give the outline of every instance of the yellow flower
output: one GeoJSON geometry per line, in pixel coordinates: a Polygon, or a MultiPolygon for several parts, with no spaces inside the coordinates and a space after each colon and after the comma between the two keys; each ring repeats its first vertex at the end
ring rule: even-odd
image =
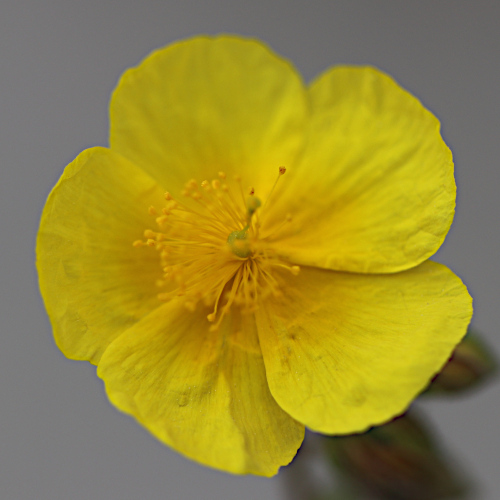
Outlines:
{"type": "Polygon", "coordinates": [[[439,121],[388,76],[371,67],[335,67],[306,87],[293,67],[259,42],[231,36],[193,38],[161,49],[124,74],[110,102],[110,147],[85,150],[66,168],[44,207],[38,238],[37,259],[41,290],[59,347],[68,357],[94,362],[112,403],[135,418],[163,442],[196,461],[230,472],[271,475],[292,459],[303,438],[304,426],[326,434],[353,433],[384,422],[403,411],[446,361],[465,331],[471,315],[471,300],[461,280],[442,265],[425,260],[439,248],[452,222],[455,198],[452,157],[439,132],[439,121]]]}

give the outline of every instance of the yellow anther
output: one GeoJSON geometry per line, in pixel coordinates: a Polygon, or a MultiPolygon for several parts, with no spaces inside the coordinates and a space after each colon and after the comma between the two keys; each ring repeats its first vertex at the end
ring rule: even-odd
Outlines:
{"type": "Polygon", "coordinates": [[[198,200],[202,198],[202,197],[201,193],[197,192],[193,192],[195,193],[192,193],[192,197],[194,200],[198,200]]]}
{"type": "Polygon", "coordinates": [[[226,179],[226,175],[225,172],[221,171],[217,173],[219,174],[218,175],[220,179],[226,179]]]}
{"type": "Polygon", "coordinates": [[[208,181],[209,180],[205,180],[201,182],[201,187],[205,188],[205,189],[210,187],[210,185],[208,181]]]}
{"type": "Polygon", "coordinates": [[[295,265],[293,266],[291,266],[290,270],[293,275],[295,276],[299,275],[300,271],[300,267],[295,265]]]}
{"type": "Polygon", "coordinates": [[[165,215],[164,215],[157,217],[155,220],[158,225],[161,225],[165,223],[168,219],[169,218],[165,215]]]}
{"type": "Polygon", "coordinates": [[[155,207],[154,206],[150,206],[148,209],[148,213],[151,215],[156,215],[158,213],[155,207]]]}
{"type": "Polygon", "coordinates": [[[144,242],[140,240],[137,240],[132,243],[133,247],[137,247],[136,248],[144,246],[144,242]]]}
{"type": "Polygon", "coordinates": [[[280,166],[279,169],[279,174],[282,175],[286,172],[286,167],[282,166],[280,166]]]}
{"type": "Polygon", "coordinates": [[[216,318],[216,314],[212,313],[211,313],[207,315],[207,320],[210,322],[214,322],[216,318]]]}
{"type": "Polygon", "coordinates": [[[153,231],[149,229],[146,229],[143,234],[145,238],[151,239],[156,237],[156,233],[153,231]]]}
{"type": "Polygon", "coordinates": [[[255,191],[253,187],[249,187],[249,195],[252,196],[254,195],[255,191]]]}
{"type": "Polygon", "coordinates": [[[166,216],[170,215],[170,210],[168,208],[164,207],[162,210],[162,214],[164,214],[166,216]]]}
{"type": "Polygon", "coordinates": [[[214,179],[213,181],[212,179],[212,185],[213,189],[218,190],[220,187],[220,181],[218,179],[214,179]]]}
{"type": "Polygon", "coordinates": [[[173,198],[169,192],[165,192],[164,195],[165,200],[169,201],[174,199],[173,198]]]}
{"type": "Polygon", "coordinates": [[[156,246],[156,241],[152,239],[148,239],[146,243],[148,246],[152,247],[156,246]]]}

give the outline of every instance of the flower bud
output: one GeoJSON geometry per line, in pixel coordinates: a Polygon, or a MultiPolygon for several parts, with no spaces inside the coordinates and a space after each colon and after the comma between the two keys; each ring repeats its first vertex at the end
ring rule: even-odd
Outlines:
{"type": "Polygon", "coordinates": [[[389,423],[372,429],[364,434],[329,438],[326,444],[329,454],[341,473],[341,477],[355,498],[363,498],[409,500],[436,500],[449,497],[454,498],[465,491],[465,485],[451,469],[444,456],[440,453],[429,434],[415,418],[406,414],[389,423]]]}
{"type": "Polygon", "coordinates": [[[496,368],[496,364],[492,356],[485,345],[479,340],[478,336],[469,331],[460,344],[458,344],[449,360],[445,365],[439,374],[435,376],[427,390],[427,393],[451,393],[461,391],[475,386],[481,383],[493,373],[496,368]]]}

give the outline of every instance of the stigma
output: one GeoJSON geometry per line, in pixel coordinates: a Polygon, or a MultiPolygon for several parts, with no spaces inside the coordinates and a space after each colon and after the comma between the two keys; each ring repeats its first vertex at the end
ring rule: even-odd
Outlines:
{"type": "Polygon", "coordinates": [[[285,227],[291,223],[292,218],[288,213],[281,225],[268,234],[262,234],[261,225],[262,211],[271,209],[270,199],[275,191],[279,179],[286,171],[285,167],[279,167],[277,179],[267,196],[266,201],[262,204],[253,187],[243,188],[240,176],[228,181],[225,172],[219,172],[215,179],[198,182],[192,178],[186,183],[180,197],[175,197],[169,192],[164,194],[165,204],[161,209],[152,206],[147,210],[154,219],[156,229],[145,229],[144,238],[133,243],[135,247],[154,247],[158,252],[162,273],[156,284],[165,290],[157,294],[160,301],[182,300],[187,310],[193,311],[200,307],[208,308],[207,320],[212,331],[218,329],[223,319],[233,307],[244,313],[254,312],[262,301],[270,295],[281,297],[280,271],[286,270],[296,277],[299,273],[299,267],[283,260],[269,240],[276,240],[285,227]]]}

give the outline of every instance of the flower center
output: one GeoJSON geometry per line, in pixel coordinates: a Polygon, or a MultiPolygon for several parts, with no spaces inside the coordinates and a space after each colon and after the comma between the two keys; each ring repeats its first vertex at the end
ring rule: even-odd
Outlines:
{"type": "Polygon", "coordinates": [[[269,202],[279,179],[286,171],[284,167],[280,167],[278,177],[264,205],[250,187],[246,193],[238,176],[230,183],[225,173],[219,171],[218,178],[210,182],[206,180],[198,184],[194,179],[187,182],[182,194],[187,199],[185,203],[173,198],[169,192],[165,193],[166,204],[160,211],[151,205],[148,213],[155,217],[157,230],[148,229],[143,233],[147,241],[137,240],[132,244],[137,247],[146,246],[157,248],[164,275],[156,284],[165,290],[157,295],[160,300],[169,301],[176,297],[182,297],[186,308],[194,312],[199,302],[212,309],[206,318],[212,323],[211,330],[217,330],[230,308],[236,306],[246,313],[255,311],[260,300],[270,295],[281,296],[279,273],[274,272],[279,268],[285,269],[295,275],[299,274],[299,267],[287,263],[280,259],[272,244],[283,227],[291,221],[289,214],[277,229],[266,235],[261,233],[261,223],[264,209],[269,209],[269,202]]]}

